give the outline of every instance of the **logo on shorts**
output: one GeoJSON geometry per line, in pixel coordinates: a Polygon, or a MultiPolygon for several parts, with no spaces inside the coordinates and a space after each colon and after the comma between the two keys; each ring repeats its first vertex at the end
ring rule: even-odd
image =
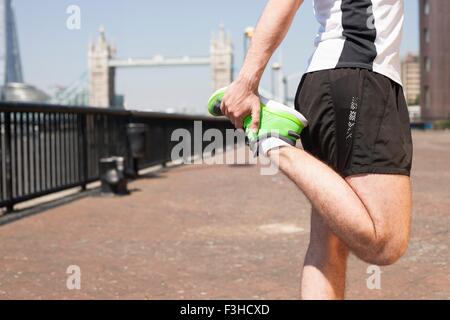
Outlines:
{"type": "Polygon", "coordinates": [[[353,129],[356,123],[358,110],[359,102],[359,97],[352,97],[352,101],[350,106],[350,110],[348,124],[346,136],[346,140],[352,139],[353,135],[353,129]]]}

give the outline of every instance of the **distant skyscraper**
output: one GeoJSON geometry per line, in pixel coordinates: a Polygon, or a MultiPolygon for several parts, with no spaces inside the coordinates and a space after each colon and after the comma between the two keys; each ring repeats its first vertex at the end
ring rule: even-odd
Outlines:
{"type": "Polygon", "coordinates": [[[404,90],[405,95],[408,105],[419,105],[420,103],[421,78],[420,75],[420,60],[418,56],[412,54],[408,54],[402,61],[402,79],[404,90]]]}
{"type": "Polygon", "coordinates": [[[23,81],[22,68],[19,47],[16,25],[14,13],[12,6],[11,0],[0,0],[0,86],[4,86],[9,83],[22,83],[23,81]]]}
{"type": "Polygon", "coordinates": [[[448,20],[450,16],[450,1],[446,0],[420,0],[420,23],[421,63],[421,104],[423,117],[430,120],[442,118],[446,118],[450,116],[450,24],[448,20]]]}

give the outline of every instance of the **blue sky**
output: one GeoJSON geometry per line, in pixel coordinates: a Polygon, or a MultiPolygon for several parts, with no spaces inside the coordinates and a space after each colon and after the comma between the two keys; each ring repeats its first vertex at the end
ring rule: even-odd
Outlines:
{"type": "MultiPolygon", "coordinates": [[[[16,12],[25,80],[47,91],[51,91],[55,85],[68,85],[77,79],[87,68],[87,51],[89,43],[97,37],[100,24],[106,28],[107,36],[117,47],[119,57],[144,57],[159,54],[170,56],[186,55],[203,56],[208,54],[210,34],[222,23],[231,34],[235,50],[235,68],[239,70],[243,57],[243,43],[242,34],[245,27],[255,24],[265,4],[263,0],[230,0],[226,1],[210,0],[116,0],[112,1],[104,0],[42,0],[38,1],[22,0],[14,0],[16,12]],[[66,28],[67,15],[66,10],[69,5],[78,5],[81,9],[81,29],[71,31],[66,28]]],[[[141,109],[164,110],[170,108],[178,111],[184,108],[194,113],[202,112],[211,89],[210,72],[208,67],[186,67],[182,68],[147,69],[127,69],[117,70],[117,92],[126,95],[127,105],[141,109]]],[[[312,9],[312,0],[306,0],[282,46],[284,73],[289,74],[303,71],[313,48],[313,40],[318,28],[312,9]]],[[[405,0],[406,17],[404,39],[401,53],[418,52],[418,0],[405,0]]],[[[267,72],[262,83],[264,87],[269,88],[269,77],[267,72]]],[[[289,91],[294,92],[297,84],[293,84],[289,91]]]]}

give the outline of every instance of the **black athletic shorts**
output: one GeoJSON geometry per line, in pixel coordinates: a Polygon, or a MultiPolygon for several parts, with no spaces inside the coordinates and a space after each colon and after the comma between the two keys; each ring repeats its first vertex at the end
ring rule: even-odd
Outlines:
{"type": "Polygon", "coordinates": [[[304,149],[330,166],[343,177],[362,174],[396,174],[409,176],[411,171],[413,150],[408,110],[402,87],[397,83],[382,75],[366,69],[352,68],[325,70],[305,74],[299,86],[295,100],[295,107],[309,120],[309,126],[302,131],[301,139],[304,149]]]}

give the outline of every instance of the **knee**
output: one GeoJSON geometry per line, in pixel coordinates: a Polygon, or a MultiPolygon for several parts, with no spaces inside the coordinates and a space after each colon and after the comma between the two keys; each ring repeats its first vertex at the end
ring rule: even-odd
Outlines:
{"type": "Polygon", "coordinates": [[[371,246],[367,249],[363,260],[368,263],[380,266],[386,266],[391,265],[397,262],[406,252],[408,248],[409,237],[409,233],[406,232],[402,234],[397,233],[395,234],[382,234],[378,235],[371,246]]]}

